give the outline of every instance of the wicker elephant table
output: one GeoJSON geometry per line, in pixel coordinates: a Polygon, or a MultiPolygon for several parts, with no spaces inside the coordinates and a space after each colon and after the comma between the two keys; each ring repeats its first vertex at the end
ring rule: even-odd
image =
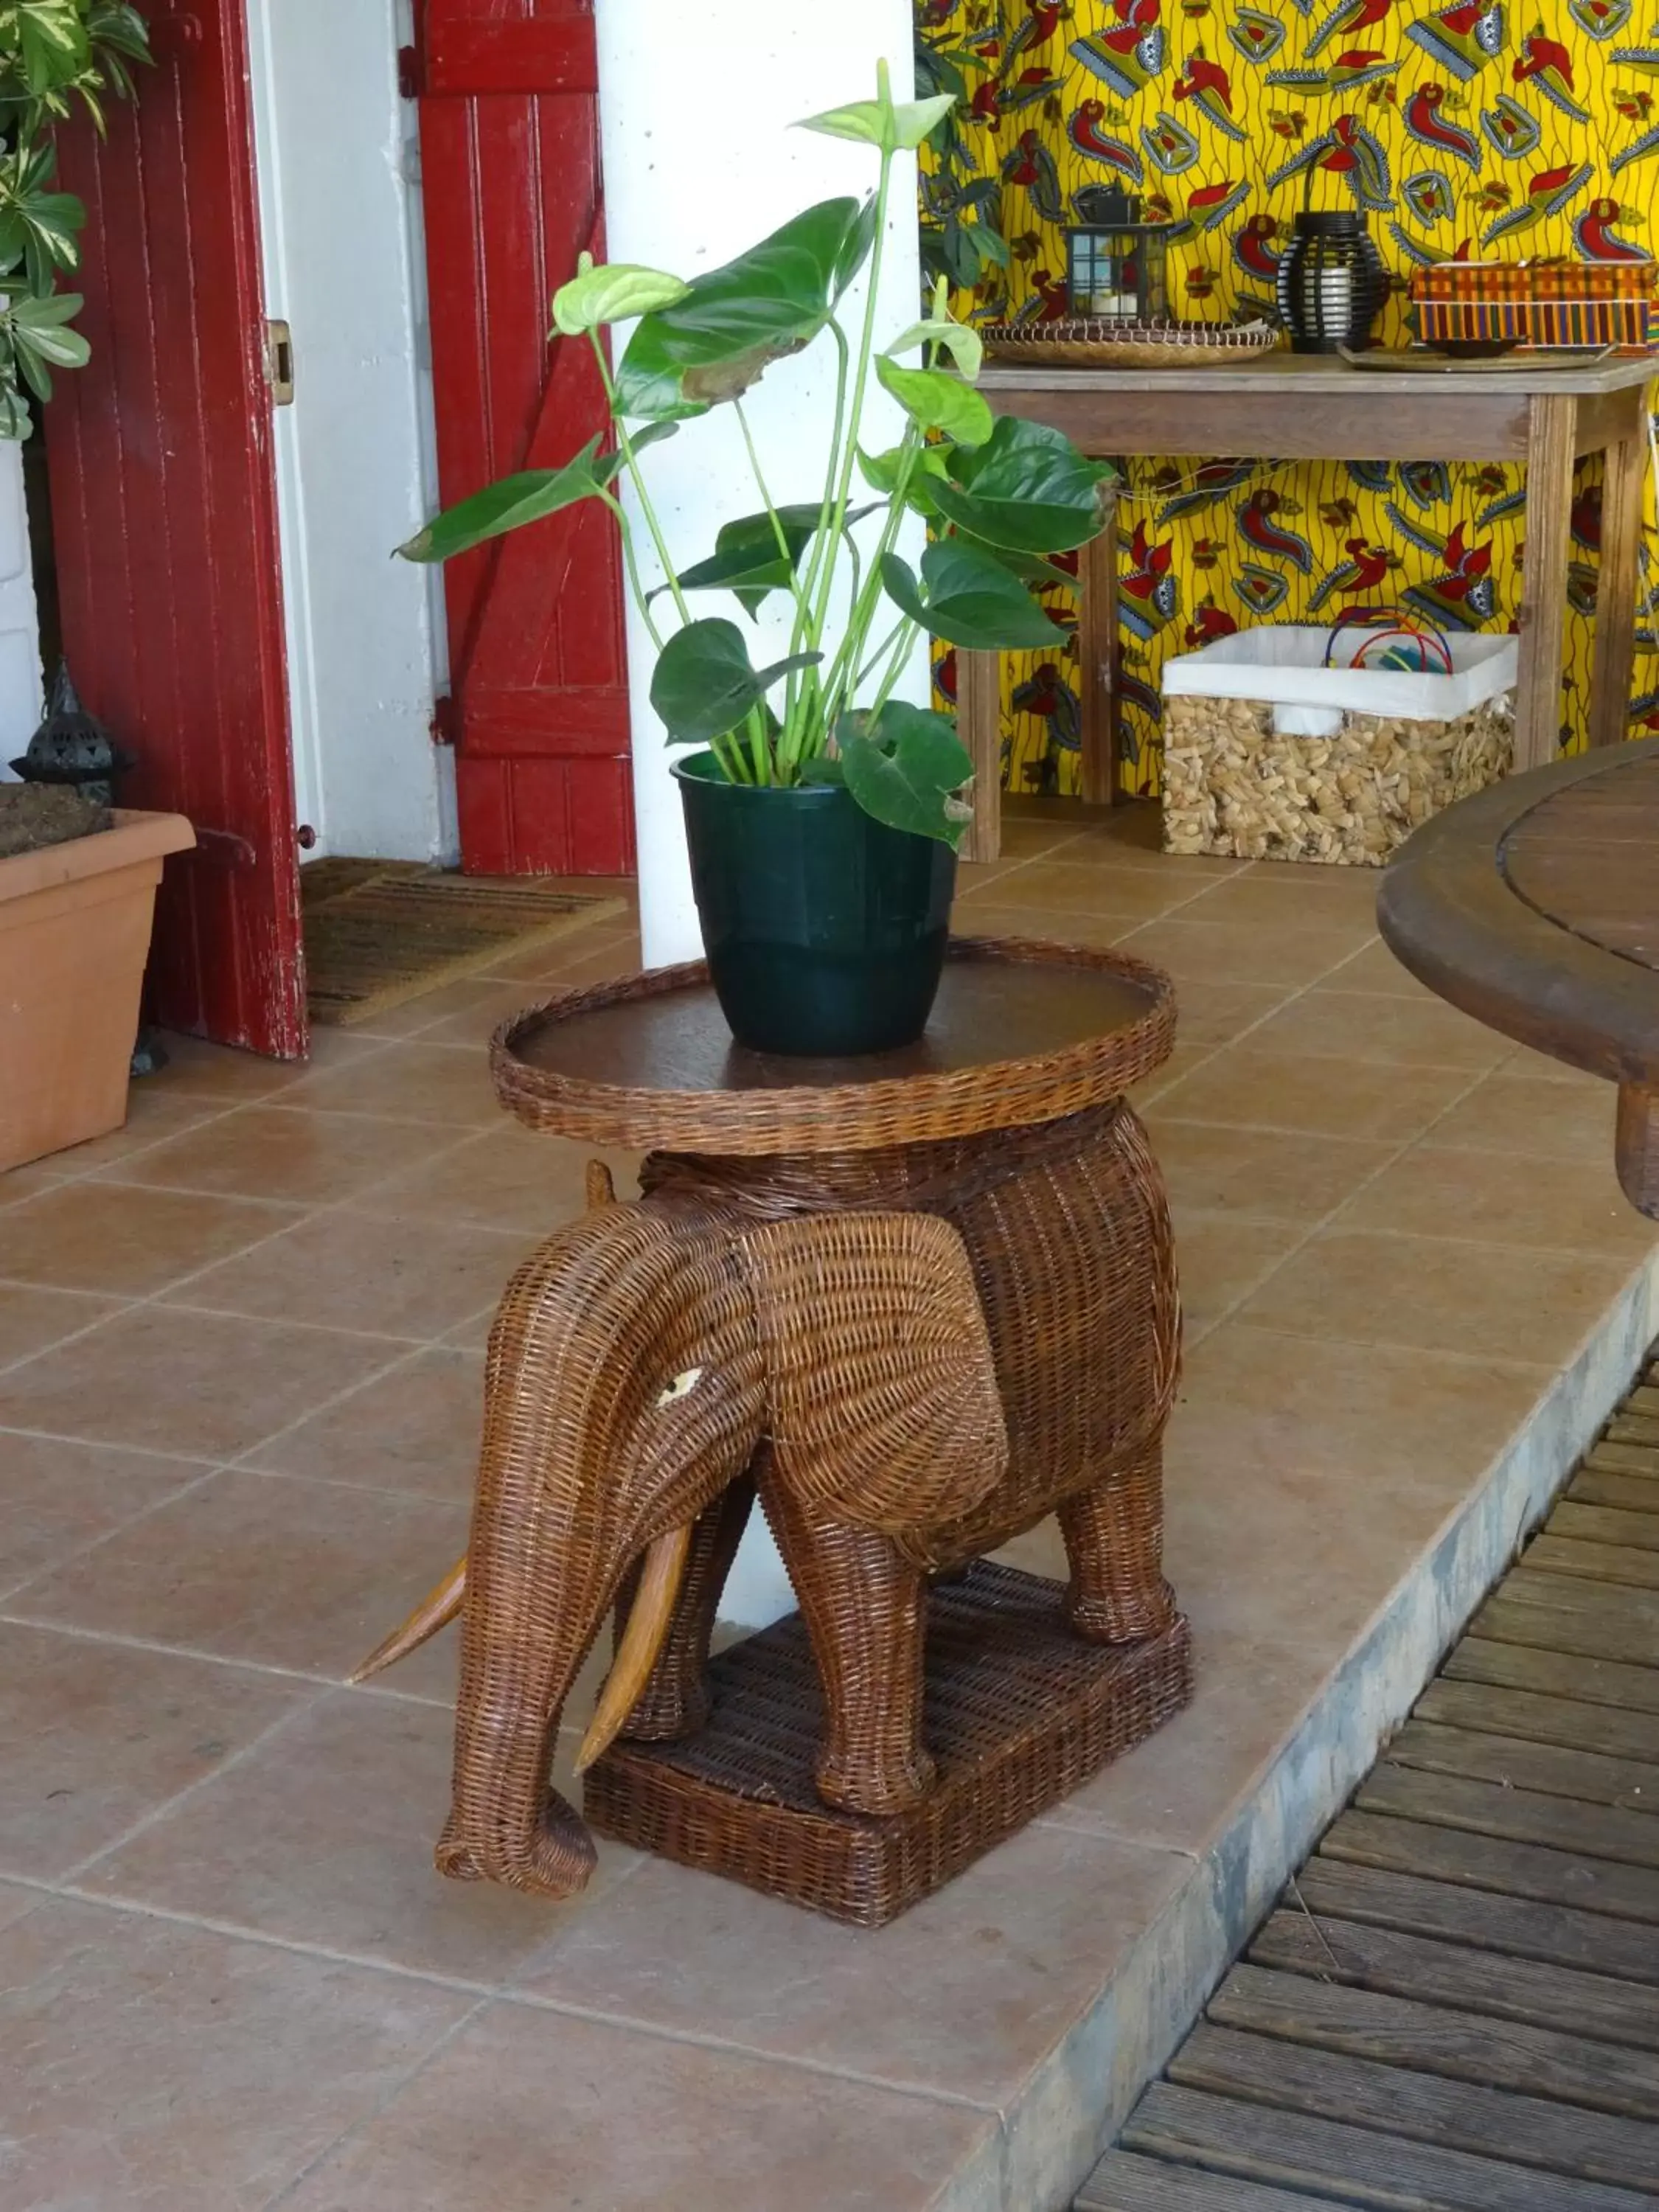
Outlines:
{"type": "Polygon", "coordinates": [[[491,1048],[498,1094],[532,1127],[605,1146],[646,1148],[640,1200],[621,1204],[596,1163],[586,1217],[556,1231],[508,1287],[491,1337],[480,1474],[468,1557],[362,1670],[391,1663],[459,1610],[464,1616],[453,1811],[436,1854],[442,1872],[562,1897],[582,1887],[593,1862],[589,1829],[547,1785],[550,1740],[572,1682],[614,1608],[617,1655],[582,1751],[585,1815],[593,1829],[865,1925],[888,1921],[1156,1729],[1191,1696],[1190,1638],[1162,1575],[1161,1439],[1176,1387],[1181,1327],[1167,1206],[1158,1170],[1124,1092],[1168,1057],[1176,1026],[1173,988],[1159,971],[1115,952],[1024,942],[958,939],[924,1041],[903,1053],[834,1063],[766,1058],[735,1048],[700,966],[669,969],[564,994],[504,1025],[491,1048]],[[800,1613],[709,1659],[720,1588],[757,1498],[789,1571],[800,1613]],[[985,1558],[1054,1513],[1071,1568],[1065,1588],[985,1558]]]}

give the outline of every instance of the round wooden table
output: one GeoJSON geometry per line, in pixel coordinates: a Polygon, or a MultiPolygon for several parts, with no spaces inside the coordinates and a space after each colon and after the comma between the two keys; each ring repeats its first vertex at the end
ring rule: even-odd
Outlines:
{"type": "Polygon", "coordinates": [[[1511,778],[1452,807],[1414,833],[1389,865],[1378,892],[1378,924],[1383,939],[1407,969],[1437,994],[1493,1029],[1618,1085],[1614,1156],[1620,1184],[1634,1206],[1659,1218],[1659,739],[1598,750],[1511,778]]]}
{"type": "Polygon", "coordinates": [[[1167,1200],[1145,1133],[1123,1096],[1172,1049],[1175,994],[1162,972],[1114,951],[971,939],[955,941],[927,1034],[907,1051],[829,1062],[762,1056],[735,1046],[701,965],[664,969],[562,994],[504,1024],[491,1048],[499,1096],[532,1128],[608,1146],[645,1148],[640,1200],[619,1205],[602,1168],[590,1174],[590,1214],[556,1233],[510,1289],[495,1333],[458,1707],[457,1809],[439,1856],[444,1869],[550,1890],[580,1868],[565,1807],[550,1841],[499,1815],[500,1741],[560,1705],[564,1670],[520,1663],[532,1620],[556,1640],[574,1592],[619,1592],[617,1694],[591,1730],[583,1811],[599,1831],[866,1925],[891,1918],[1158,1726],[1191,1696],[1190,1638],[1162,1575],[1162,1432],[1174,1399],[1181,1329],[1167,1200]],[[628,1528],[676,1543],[674,1430],[602,1446],[588,1499],[572,1430],[626,1398],[637,1363],[647,1425],[688,1420],[692,1458],[730,1486],[721,1503],[700,1492],[674,1622],[642,1692],[624,1662],[653,1565],[614,1529],[642,1449],[652,1503],[628,1528]],[[708,1631],[748,1502],[757,1494],[801,1602],[801,1613],[708,1661],[708,1631]],[[1020,1573],[985,1556],[1054,1512],[1072,1566],[1069,1587],[1020,1573]],[[647,1319],[614,1341],[612,1282],[635,1276],[651,1286],[647,1319]],[[562,1450],[550,1508],[536,1495],[537,1469],[562,1450]],[[728,1336],[705,1352],[687,1316],[694,1308],[728,1336]]]}

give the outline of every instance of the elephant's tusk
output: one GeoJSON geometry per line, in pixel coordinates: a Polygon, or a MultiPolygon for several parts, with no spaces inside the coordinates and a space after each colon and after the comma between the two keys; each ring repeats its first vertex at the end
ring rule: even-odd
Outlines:
{"type": "Polygon", "coordinates": [[[352,1685],[361,1684],[409,1656],[453,1620],[462,1609],[466,1586],[467,1562],[465,1556],[402,1626],[387,1637],[348,1679],[352,1685]]]}
{"type": "Polygon", "coordinates": [[[647,1683],[670,1627],[690,1550],[691,1529],[686,1525],[659,1537],[649,1547],[620,1644],[575,1763],[575,1771],[583,1772],[601,1756],[621,1731],[647,1683]]]}

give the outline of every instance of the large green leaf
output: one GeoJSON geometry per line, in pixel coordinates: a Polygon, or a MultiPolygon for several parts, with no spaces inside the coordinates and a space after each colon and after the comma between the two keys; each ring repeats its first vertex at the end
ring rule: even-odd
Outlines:
{"type": "MultiPolygon", "coordinates": [[[[571,461],[556,469],[521,471],[492,483],[444,511],[396,550],[403,557],[416,563],[445,562],[491,539],[541,520],[608,488],[623,463],[620,453],[599,453],[599,434],[596,434],[571,461]]],[[[673,424],[657,424],[637,433],[631,441],[636,450],[674,434],[673,424]]]]}
{"type": "Polygon", "coordinates": [[[968,650],[1054,647],[1066,634],[1053,623],[1024,586],[989,555],[954,538],[928,546],[921,558],[921,588],[906,562],[889,554],[882,562],[883,585],[889,599],[932,635],[968,650]]]}
{"type": "Polygon", "coordinates": [[[818,663],[823,656],[817,653],[792,655],[759,672],[753,669],[743,635],[733,623],[718,617],[690,623],[671,637],[658,659],[650,690],[651,702],[667,729],[671,744],[707,744],[737,727],[764,698],[767,690],[793,670],[818,663]]]}
{"type": "Polygon", "coordinates": [[[582,254],[578,275],[559,289],[554,298],[554,325],[558,331],[568,336],[580,336],[611,323],[632,319],[672,305],[685,295],[690,288],[683,279],[654,269],[630,264],[594,264],[587,255],[582,254]]]}
{"type": "Polygon", "coordinates": [[[912,103],[896,103],[887,97],[853,103],[802,120],[796,127],[814,132],[865,143],[889,151],[917,149],[955,105],[957,94],[948,91],[912,103]]]}
{"type": "Polygon", "coordinates": [[[1043,553],[1074,549],[1093,540],[1104,525],[1100,485],[1115,474],[1110,464],[1084,457],[1062,432],[1041,423],[1004,416],[978,449],[957,453],[951,460],[951,483],[936,487],[934,495],[940,512],[977,538],[1017,550],[1043,553]]]}
{"type": "Polygon", "coordinates": [[[827,323],[837,288],[845,285],[865,246],[868,222],[863,204],[847,197],[818,203],[731,262],[696,279],[678,302],[645,316],[634,333],[616,375],[617,411],[629,419],[675,419],[742,395],[771,362],[806,345],[827,323]]]}
{"type": "MultiPolygon", "coordinates": [[[[714,554],[678,575],[681,590],[730,589],[752,617],[771,591],[786,587],[819,525],[823,512],[820,502],[785,506],[775,510],[777,528],[771,515],[763,512],[722,526],[717,535],[714,554]],[[787,549],[787,558],[777,542],[780,529],[787,549]]],[[[875,510],[872,505],[850,510],[844,521],[848,529],[875,510]]],[[[670,587],[662,584],[649,595],[653,598],[670,587]]]]}
{"type": "Polygon", "coordinates": [[[961,446],[974,446],[991,436],[995,418],[987,403],[973,386],[943,371],[926,368],[906,369],[884,356],[878,356],[875,366],[879,381],[922,431],[940,430],[961,446]]]}
{"type": "Polygon", "coordinates": [[[974,775],[973,760],[959,740],[951,718],[891,700],[884,705],[872,729],[860,714],[843,718],[836,733],[845,784],[864,811],[890,826],[956,845],[972,817],[972,808],[956,796],[974,775]]]}
{"type": "Polygon", "coordinates": [[[889,356],[899,355],[917,347],[930,346],[950,352],[961,375],[970,383],[977,380],[983,362],[983,342],[977,331],[951,318],[936,316],[923,319],[908,327],[887,348],[889,356]]]}
{"type": "Polygon", "coordinates": [[[11,271],[21,262],[31,289],[39,294],[49,293],[58,270],[76,268],[79,260],[78,233],[86,222],[86,208],[77,197],[49,189],[55,170],[55,154],[49,142],[9,158],[0,159],[0,271],[11,271]]]}
{"type": "Polygon", "coordinates": [[[30,91],[40,94],[70,80],[85,67],[90,58],[90,46],[76,0],[10,0],[9,11],[13,16],[26,79],[30,91]]]}

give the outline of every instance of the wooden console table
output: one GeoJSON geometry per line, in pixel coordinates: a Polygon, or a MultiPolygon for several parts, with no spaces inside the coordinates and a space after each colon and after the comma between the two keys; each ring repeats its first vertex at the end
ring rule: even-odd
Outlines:
{"type": "MultiPolygon", "coordinates": [[[[1151,458],[1170,453],[1317,460],[1498,460],[1526,464],[1526,576],[1521,614],[1516,768],[1525,770],[1557,757],[1572,469],[1577,457],[1606,452],[1601,561],[1589,726],[1592,746],[1624,738],[1633,658],[1638,556],[1647,450],[1643,391],[1659,363],[1647,356],[1621,356],[1573,371],[1503,367],[1433,375],[1356,370],[1337,360],[1279,351],[1250,366],[1157,371],[1044,368],[988,369],[979,386],[995,410],[1055,425],[1094,457],[1151,458]]],[[[1117,620],[1117,530],[1112,525],[1081,556],[1079,619],[1084,799],[1109,804],[1118,797],[1114,683],[1117,620]]],[[[962,653],[957,663],[962,734],[977,764],[977,814],[962,848],[965,858],[991,860],[1000,852],[1000,721],[998,656],[962,653]]]]}
{"type": "Polygon", "coordinates": [[[1384,939],[1407,968],[1438,995],[1503,1034],[1618,1085],[1615,1160],[1624,1193],[1644,1215],[1659,1216],[1659,743],[1650,739],[1608,754],[1591,753],[1514,777],[1450,808],[1418,830],[1398,853],[1379,887],[1378,924],[1384,939]]]}

